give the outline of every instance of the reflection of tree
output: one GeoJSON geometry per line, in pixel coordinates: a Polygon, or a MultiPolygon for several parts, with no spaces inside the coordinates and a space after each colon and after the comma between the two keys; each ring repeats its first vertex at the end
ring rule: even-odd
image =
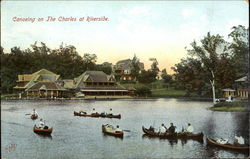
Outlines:
{"type": "Polygon", "coordinates": [[[203,133],[207,135],[205,136],[211,136],[212,138],[215,133],[216,135],[215,127],[216,123],[215,125],[214,117],[214,113],[213,113],[206,119],[208,120],[205,120],[201,128],[201,130],[205,131],[203,133]]]}
{"type": "Polygon", "coordinates": [[[234,113],[232,114],[236,124],[236,126],[234,130],[235,130],[234,134],[240,135],[245,139],[245,143],[249,143],[249,113],[247,112],[245,113],[234,113]]]}

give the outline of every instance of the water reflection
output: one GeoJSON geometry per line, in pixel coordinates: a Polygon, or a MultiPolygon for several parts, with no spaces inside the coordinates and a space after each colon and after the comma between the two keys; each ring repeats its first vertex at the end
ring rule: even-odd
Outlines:
{"type": "Polygon", "coordinates": [[[50,134],[45,135],[47,134],[41,134],[35,133],[36,135],[43,139],[43,138],[46,139],[46,138],[52,140],[52,135],[50,134]]]}
{"type": "Polygon", "coordinates": [[[236,132],[242,135],[249,143],[249,124],[249,113],[212,112],[208,108],[213,104],[206,102],[171,99],[125,99],[123,100],[69,100],[59,101],[55,100],[51,101],[44,100],[38,101],[27,100],[19,101],[1,101],[1,124],[2,144],[7,146],[10,141],[14,141],[17,145],[16,149],[10,153],[3,153],[3,158],[11,158],[20,159],[25,158],[29,159],[34,158],[42,158],[55,159],[64,157],[76,159],[84,157],[85,158],[161,158],[243,158],[249,155],[211,147],[206,145],[206,140],[199,141],[190,139],[186,140],[177,139],[173,140],[154,138],[150,138],[143,134],[141,127],[142,124],[148,127],[153,124],[155,127],[159,126],[163,123],[168,123],[173,122],[179,128],[189,122],[194,126],[195,133],[202,132],[206,135],[213,138],[220,137],[224,137],[232,140],[236,132]],[[34,107],[37,110],[40,118],[44,119],[48,125],[53,126],[53,136],[41,136],[33,133],[33,127],[36,121],[33,121],[29,118],[24,116],[24,114],[33,110],[34,107]],[[106,111],[112,108],[114,114],[122,114],[122,120],[103,118],[82,118],[73,116],[73,111],[83,109],[89,112],[94,108],[99,112],[106,111]],[[103,123],[108,123],[112,125],[118,125],[122,128],[130,131],[125,133],[123,138],[105,135],[100,128],[103,123]],[[45,154],[39,152],[46,152],[45,154]]]}

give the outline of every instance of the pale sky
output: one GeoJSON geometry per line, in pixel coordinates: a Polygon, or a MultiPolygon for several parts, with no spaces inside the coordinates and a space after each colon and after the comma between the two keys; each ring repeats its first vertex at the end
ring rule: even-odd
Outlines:
{"type": "Polygon", "coordinates": [[[248,3],[243,0],[235,1],[73,1],[69,2],[65,1],[38,1],[34,2],[28,1],[2,1],[1,6],[1,44],[7,53],[11,48],[17,46],[24,50],[36,41],[46,43],[49,48],[58,48],[61,43],[75,46],[80,55],[87,53],[96,54],[98,58],[97,63],[101,63],[107,61],[114,64],[119,60],[131,58],[136,54],[139,59],[148,69],[151,63],[148,58],[154,57],[158,60],[160,69],[167,68],[168,73],[172,72],[170,68],[180,61],[180,59],[188,55],[184,48],[190,44],[194,39],[198,41],[209,31],[213,34],[219,34],[225,37],[230,33],[232,27],[236,25],[243,25],[248,27],[248,3]],[[94,22],[78,21],[81,17],[87,16],[98,17],[107,16],[109,21],[94,22]],[[24,18],[36,18],[35,22],[14,22],[13,17],[24,18]],[[59,16],[68,17],[75,17],[77,21],[71,22],[58,22],[59,16]],[[56,17],[56,21],[52,22],[43,21],[38,23],[37,18],[43,18],[46,20],[48,16],[56,17]]]}

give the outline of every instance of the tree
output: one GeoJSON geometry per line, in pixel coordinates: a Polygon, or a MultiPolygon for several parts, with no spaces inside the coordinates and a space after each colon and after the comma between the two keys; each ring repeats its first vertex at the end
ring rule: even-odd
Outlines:
{"type": "Polygon", "coordinates": [[[94,70],[96,61],[97,60],[97,56],[94,54],[85,53],[83,57],[84,67],[85,65],[86,70],[94,70]]]}
{"type": "Polygon", "coordinates": [[[156,79],[157,73],[151,70],[145,71],[144,69],[141,73],[140,75],[139,73],[138,80],[140,83],[151,83],[155,81],[156,81],[156,79]]]}
{"type": "Polygon", "coordinates": [[[216,73],[216,68],[218,61],[218,55],[224,52],[225,50],[224,46],[225,42],[223,38],[219,35],[210,35],[210,32],[208,32],[206,36],[201,40],[201,46],[197,45],[196,41],[195,40],[192,44],[191,42],[192,49],[188,50],[189,54],[194,57],[198,59],[202,64],[203,71],[206,72],[206,77],[208,78],[212,88],[213,98],[213,103],[216,103],[215,98],[215,80],[216,76],[215,71],[216,73]]]}
{"type": "Polygon", "coordinates": [[[232,27],[232,32],[228,35],[232,40],[232,42],[229,47],[231,50],[233,61],[233,65],[237,66],[235,67],[237,75],[236,73],[237,78],[239,78],[246,75],[248,71],[248,62],[250,62],[246,59],[249,59],[249,29],[241,25],[237,26],[232,27]]]}
{"type": "Polygon", "coordinates": [[[166,69],[163,69],[162,71],[162,75],[161,76],[165,83],[171,83],[172,81],[172,76],[167,74],[167,73],[166,69]]]}
{"type": "Polygon", "coordinates": [[[140,70],[140,65],[139,67],[140,62],[138,58],[137,58],[135,54],[132,60],[131,67],[131,75],[136,78],[138,78],[140,70]]]}

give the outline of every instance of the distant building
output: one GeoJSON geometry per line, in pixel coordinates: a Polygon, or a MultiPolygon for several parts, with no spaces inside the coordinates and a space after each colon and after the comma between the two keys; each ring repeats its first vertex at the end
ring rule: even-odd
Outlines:
{"type": "Polygon", "coordinates": [[[86,96],[96,96],[100,95],[107,96],[118,96],[129,95],[129,93],[130,91],[120,85],[116,83],[115,77],[112,75],[108,75],[101,71],[87,71],[78,77],[74,79],[75,87],[76,90],[81,92],[82,93],[86,96]]]}
{"type": "Polygon", "coordinates": [[[13,88],[18,92],[22,92],[23,93],[25,92],[27,97],[49,98],[59,97],[62,97],[66,94],[62,92],[64,92],[67,90],[62,87],[62,80],[59,75],[45,69],[42,69],[32,74],[28,74],[18,75],[17,85],[13,88]]]}
{"type": "Polygon", "coordinates": [[[248,93],[249,90],[247,82],[247,76],[245,76],[239,79],[235,80],[237,89],[237,97],[241,99],[248,99],[248,95],[249,91],[248,93]]]}
{"type": "MultiPolygon", "coordinates": [[[[124,60],[118,61],[114,67],[114,71],[116,75],[117,76],[118,76],[120,81],[128,81],[126,82],[136,81],[136,78],[131,74],[132,66],[132,61],[131,59],[128,59],[124,60]]],[[[144,64],[140,62],[139,65],[139,70],[140,68],[139,72],[142,72],[140,71],[144,70],[144,64]]]]}
{"type": "Polygon", "coordinates": [[[226,98],[228,98],[230,96],[231,97],[235,97],[236,93],[235,95],[235,90],[234,89],[226,88],[221,90],[223,91],[223,97],[226,98]]]}

